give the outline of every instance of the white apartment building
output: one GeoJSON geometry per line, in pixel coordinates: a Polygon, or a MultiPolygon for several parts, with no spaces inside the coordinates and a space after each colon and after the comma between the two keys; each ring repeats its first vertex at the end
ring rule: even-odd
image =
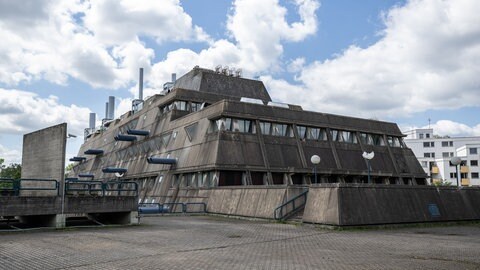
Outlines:
{"type": "Polygon", "coordinates": [[[406,133],[405,143],[414,153],[420,162],[425,172],[429,175],[428,182],[432,184],[439,181],[451,182],[453,186],[457,185],[466,186],[480,186],[480,180],[479,175],[480,169],[479,165],[480,155],[480,137],[460,137],[438,136],[433,134],[433,129],[415,129],[406,133]],[[461,157],[461,162],[459,166],[452,165],[450,161],[454,156],[461,157]]]}

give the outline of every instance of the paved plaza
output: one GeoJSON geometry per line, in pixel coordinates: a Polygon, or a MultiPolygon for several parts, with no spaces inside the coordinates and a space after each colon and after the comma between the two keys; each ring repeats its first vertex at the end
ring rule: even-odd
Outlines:
{"type": "Polygon", "coordinates": [[[0,233],[0,269],[216,269],[421,269],[480,269],[480,225],[447,226],[357,230],[328,230],[309,225],[282,224],[263,221],[251,221],[211,216],[157,216],[142,218],[140,226],[90,228],[74,228],[74,229],[0,233]]]}

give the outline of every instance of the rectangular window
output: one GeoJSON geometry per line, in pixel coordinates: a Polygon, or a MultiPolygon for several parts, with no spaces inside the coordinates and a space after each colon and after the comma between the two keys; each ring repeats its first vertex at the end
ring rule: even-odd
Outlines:
{"type": "Polygon", "coordinates": [[[372,136],[371,134],[364,133],[360,133],[360,139],[363,145],[364,144],[369,145],[373,145],[373,141],[372,136]]]}
{"type": "Polygon", "coordinates": [[[428,132],[426,135],[426,138],[430,138],[430,134],[428,132]]]}
{"type": "Polygon", "coordinates": [[[469,154],[471,155],[475,155],[479,152],[477,152],[477,148],[469,148],[469,154]]]}
{"type": "Polygon", "coordinates": [[[479,173],[477,172],[472,172],[471,174],[471,178],[474,179],[478,179],[479,177],[479,173]]]}
{"type": "Polygon", "coordinates": [[[308,129],[307,127],[307,139],[316,140],[319,138],[320,130],[319,128],[313,128],[309,127],[308,129]]]}
{"type": "Polygon", "coordinates": [[[270,135],[270,133],[271,123],[269,122],[260,122],[260,125],[261,133],[265,135],[270,135]]]}
{"type": "Polygon", "coordinates": [[[430,153],[431,157],[434,158],[435,158],[435,153],[430,153]]]}
{"type": "Polygon", "coordinates": [[[299,138],[300,139],[305,139],[307,135],[306,133],[307,127],[303,126],[297,126],[297,130],[299,138]]]}
{"type": "Polygon", "coordinates": [[[426,158],[430,158],[430,153],[424,153],[424,157],[426,158]]]}
{"type": "Polygon", "coordinates": [[[373,145],[378,146],[385,146],[385,142],[383,136],[381,135],[376,134],[372,134],[373,145]]]}
{"type": "Polygon", "coordinates": [[[455,172],[451,172],[453,173],[450,173],[450,178],[452,179],[456,179],[457,177],[456,173],[455,172]]]}
{"type": "Polygon", "coordinates": [[[449,156],[449,152],[442,152],[442,157],[444,158],[448,158],[449,156]]]}
{"type": "Polygon", "coordinates": [[[442,141],[442,147],[452,147],[453,145],[453,141],[442,141]]]}
{"type": "Polygon", "coordinates": [[[191,111],[194,112],[199,111],[201,108],[201,103],[192,102],[191,105],[191,111]]]}
{"type": "Polygon", "coordinates": [[[470,160],[470,166],[478,166],[478,160],[470,160]]]}
{"type": "Polygon", "coordinates": [[[419,135],[419,139],[423,139],[424,138],[424,134],[420,133],[419,135]]]}

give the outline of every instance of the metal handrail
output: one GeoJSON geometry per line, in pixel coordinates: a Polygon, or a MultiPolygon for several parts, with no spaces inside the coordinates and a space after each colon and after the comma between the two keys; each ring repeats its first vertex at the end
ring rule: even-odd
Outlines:
{"type": "Polygon", "coordinates": [[[171,203],[162,203],[164,204],[156,203],[139,203],[138,206],[138,212],[142,214],[149,214],[170,213],[206,213],[207,211],[207,207],[206,203],[202,202],[181,203],[177,203],[173,202],[171,203]],[[197,211],[189,211],[188,205],[201,205],[203,210],[197,211]],[[175,206],[180,206],[181,211],[173,211],[175,206]],[[153,209],[158,210],[156,211],[150,211],[148,210],[153,209]]]}
{"type": "Polygon", "coordinates": [[[305,206],[307,199],[308,189],[300,194],[294,197],[277,207],[274,211],[274,219],[277,220],[282,220],[289,215],[302,208],[305,206]],[[303,198],[303,203],[297,204],[295,203],[298,198],[303,198]],[[289,205],[292,205],[292,210],[284,213],[284,209],[287,210],[289,205]]]}
{"type": "Polygon", "coordinates": [[[133,191],[135,196],[138,195],[138,183],[131,181],[112,181],[104,182],[96,180],[91,180],[87,181],[83,180],[69,180],[65,182],[65,192],[72,191],[81,191],[88,192],[90,196],[94,192],[100,192],[103,197],[107,191],[118,191],[118,196],[123,191],[133,191]],[[72,185],[80,185],[80,187],[72,187],[72,185]],[[132,184],[134,188],[129,188],[132,184]]]}
{"type": "Polygon", "coordinates": [[[138,183],[133,181],[109,181],[104,184],[104,190],[107,191],[118,191],[118,194],[119,196],[122,191],[133,191],[135,194],[135,196],[138,195],[138,183]],[[110,185],[114,184],[113,185],[117,184],[119,186],[116,188],[110,188],[110,185]],[[128,188],[129,185],[133,185],[133,190],[132,188],[128,188]],[[124,188],[126,184],[127,188],[124,188]]]}
{"type": "Polygon", "coordinates": [[[11,187],[5,187],[5,185],[0,186],[0,190],[3,191],[12,191],[14,192],[13,196],[17,196],[19,195],[21,190],[26,190],[37,191],[46,190],[57,191],[57,195],[60,195],[59,183],[57,180],[51,179],[30,179],[24,178],[20,179],[2,178],[1,177],[0,182],[2,182],[11,183],[11,187]],[[40,187],[36,186],[32,187],[24,187],[22,186],[22,182],[33,182],[37,183],[42,182],[47,182],[54,183],[54,185],[50,187],[40,187]]]}
{"type": "Polygon", "coordinates": [[[3,192],[13,192],[13,195],[18,195],[19,190],[18,186],[19,184],[18,180],[17,180],[10,178],[0,178],[0,191],[3,192]]]}

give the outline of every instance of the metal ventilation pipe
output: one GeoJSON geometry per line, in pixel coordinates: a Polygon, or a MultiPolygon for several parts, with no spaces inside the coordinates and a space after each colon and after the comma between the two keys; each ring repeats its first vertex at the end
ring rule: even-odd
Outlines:
{"type": "Polygon", "coordinates": [[[109,116],[108,118],[110,119],[114,119],[115,101],[115,97],[113,96],[109,96],[108,107],[108,112],[109,116]]]}
{"type": "Polygon", "coordinates": [[[172,73],[171,76],[171,82],[174,83],[175,83],[176,79],[176,73],[172,73]]]}
{"type": "Polygon", "coordinates": [[[90,113],[89,116],[89,128],[91,129],[95,129],[96,115],[95,113],[90,113]]]}
{"type": "Polygon", "coordinates": [[[141,100],[143,100],[143,68],[140,68],[139,71],[139,95],[138,99],[141,100]]]}
{"type": "Polygon", "coordinates": [[[105,104],[105,119],[108,119],[109,115],[109,104],[107,101],[105,104]]]}

